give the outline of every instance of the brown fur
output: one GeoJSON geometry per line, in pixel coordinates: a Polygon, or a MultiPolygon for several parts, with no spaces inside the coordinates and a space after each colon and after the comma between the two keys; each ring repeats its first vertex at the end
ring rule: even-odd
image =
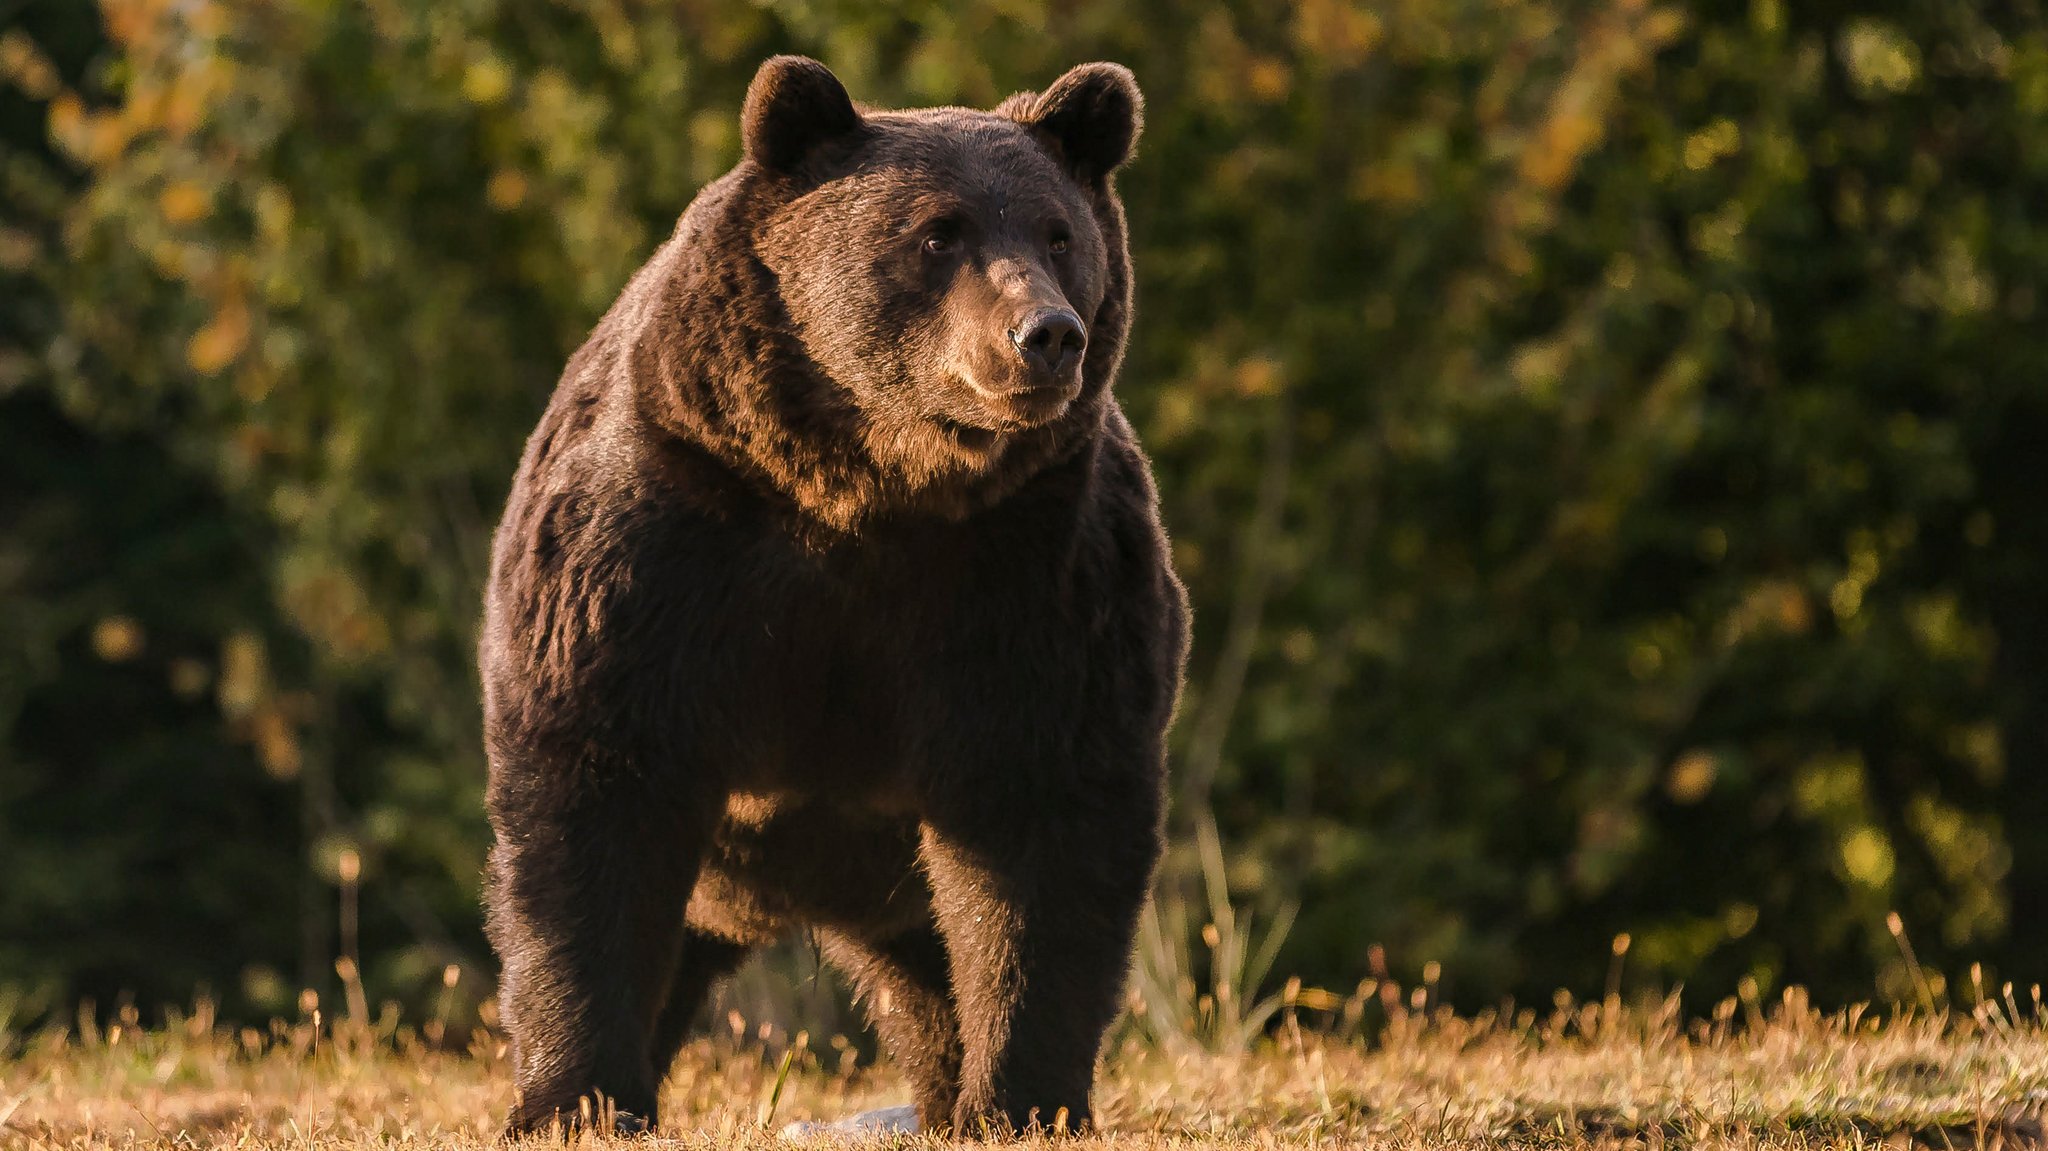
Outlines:
{"type": "Polygon", "coordinates": [[[1161,847],[1165,735],[1184,663],[1187,608],[1170,565],[1146,462],[1111,394],[1131,309],[1123,211],[1110,178],[1137,136],[1140,101],[1127,71],[1092,64],[997,110],[857,111],[821,64],[783,56],[762,66],[742,117],[748,159],[703,192],[572,360],[527,450],[495,542],[481,653],[493,829],[488,905],[520,1095],[509,1128],[529,1132],[596,1096],[651,1124],[658,1085],[709,985],[753,948],[799,925],[815,929],[863,994],[878,1030],[912,1082],[924,1125],[970,1132],[1088,1121],[1093,1058],[1116,1008],[1137,916],[1161,847]],[[1085,350],[1032,344],[1041,320],[1077,320],[1085,350]]]}

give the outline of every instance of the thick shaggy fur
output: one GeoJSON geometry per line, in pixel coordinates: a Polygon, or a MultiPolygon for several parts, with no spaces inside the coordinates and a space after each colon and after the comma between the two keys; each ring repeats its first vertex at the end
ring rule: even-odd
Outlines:
{"type": "Polygon", "coordinates": [[[821,64],[785,56],[763,65],[744,110],[745,161],[702,193],[575,356],[528,446],[496,538],[481,649],[493,829],[487,903],[520,1094],[509,1128],[528,1132],[597,1099],[651,1125],[660,1082],[710,984],[756,947],[797,926],[812,928],[858,987],[929,1128],[976,1132],[1088,1121],[1094,1057],[1117,1006],[1137,916],[1161,848],[1165,733],[1177,696],[1187,640],[1185,596],[1171,569],[1147,464],[1111,394],[1130,315],[1131,279],[1121,206],[1111,180],[1139,131],[1139,93],[1123,68],[1091,64],[995,110],[860,111],[821,64]],[[1020,353],[1035,323],[1056,314],[1078,319],[1086,349],[1035,361],[1020,353]]]}

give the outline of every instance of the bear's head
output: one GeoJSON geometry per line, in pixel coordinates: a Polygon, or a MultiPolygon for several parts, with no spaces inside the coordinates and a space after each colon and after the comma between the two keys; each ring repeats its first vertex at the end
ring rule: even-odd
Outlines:
{"type": "Polygon", "coordinates": [[[991,112],[954,107],[889,112],[858,107],[824,64],[786,55],[766,61],[749,87],[741,119],[745,161],[691,210],[714,217],[683,229],[682,241],[719,243],[743,233],[746,259],[710,262],[727,284],[743,281],[748,313],[769,330],[745,341],[752,357],[774,360],[725,378],[754,380],[750,387],[705,398],[748,410],[719,422],[784,487],[834,520],[854,520],[881,508],[919,505],[957,514],[972,510],[1062,455],[1101,426],[1127,330],[1131,282],[1122,211],[1111,177],[1130,155],[1141,126],[1142,98],[1128,69],[1107,62],[1076,67],[1041,93],[1018,93],[991,112]]]}

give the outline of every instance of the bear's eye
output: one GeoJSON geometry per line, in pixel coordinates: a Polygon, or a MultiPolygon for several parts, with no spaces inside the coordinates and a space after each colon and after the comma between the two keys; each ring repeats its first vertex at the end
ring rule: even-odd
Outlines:
{"type": "Polygon", "coordinates": [[[943,255],[953,253],[959,246],[962,227],[960,221],[948,215],[931,222],[925,226],[925,237],[921,243],[922,250],[928,255],[943,255]]]}
{"type": "Polygon", "coordinates": [[[1067,253],[1069,246],[1069,238],[1061,234],[1055,234],[1049,242],[1049,250],[1054,255],[1061,255],[1067,253]]]}

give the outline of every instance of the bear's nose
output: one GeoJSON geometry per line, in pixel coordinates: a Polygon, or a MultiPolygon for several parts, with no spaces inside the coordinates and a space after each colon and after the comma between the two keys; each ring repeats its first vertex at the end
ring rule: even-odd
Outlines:
{"type": "Polygon", "coordinates": [[[1051,378],[1061,377],[1078,360],[1085,346],[1085,334],[1079,317],[1065,308],[1043,308],[1032,314],[1025,323],[1011,333],[1011,339],[1036,374],[1051,378]]]}

